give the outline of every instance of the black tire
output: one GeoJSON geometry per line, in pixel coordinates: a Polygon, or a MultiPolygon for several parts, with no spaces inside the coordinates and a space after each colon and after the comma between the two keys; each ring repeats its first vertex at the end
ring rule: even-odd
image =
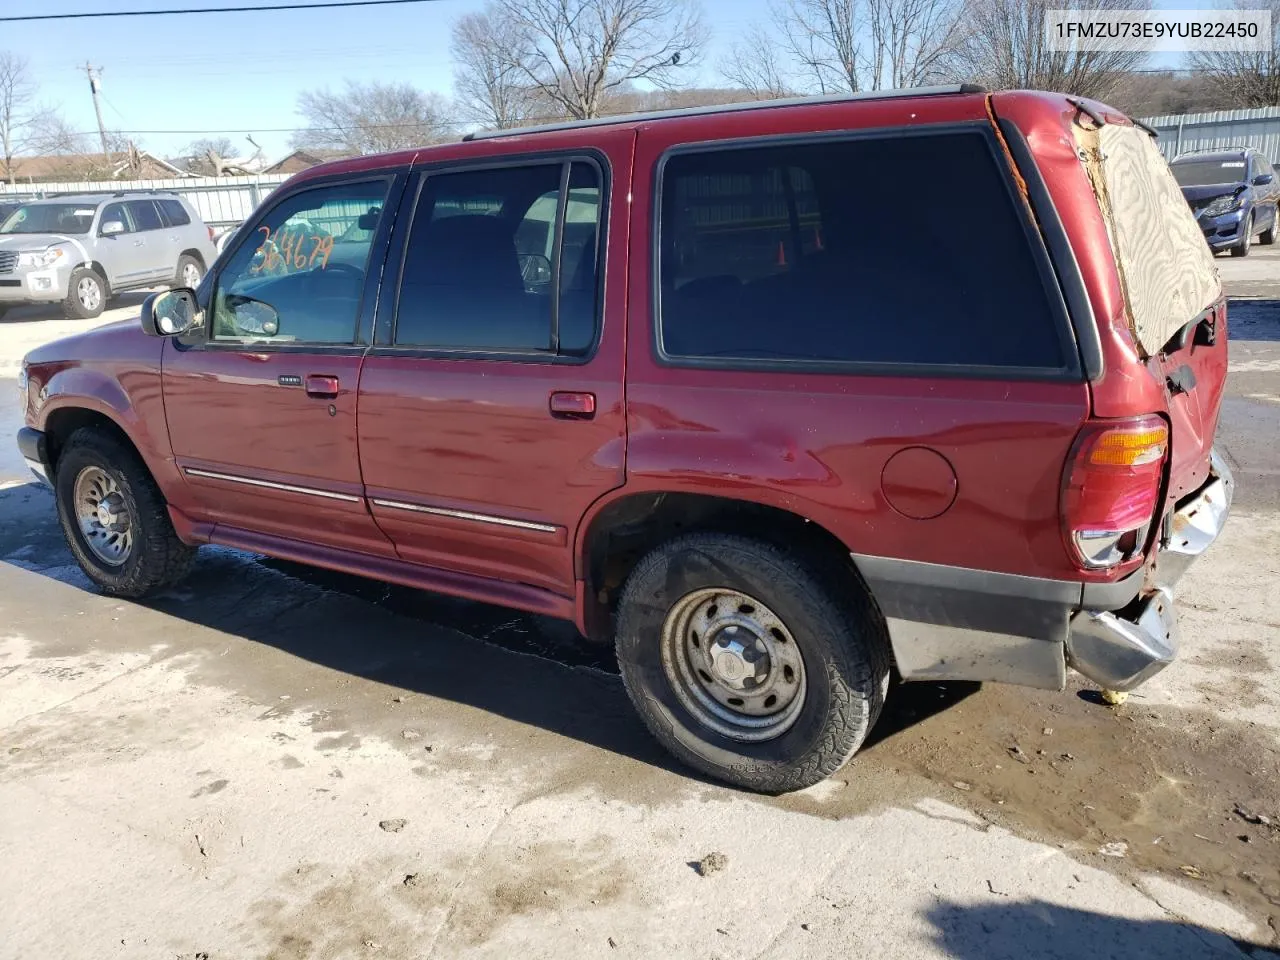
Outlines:
{"type": "Polygon", "coordinates": [[[183,277],[189,267],[197,270],[202,279],[206,269],[199,260],[189,255],[184,255],[179,258],[172,284],[173,288],[190,287],[198,286],[199,280],[194,283],[190,283],[183,277]]]}
{"type": "Polygon", "coordinates": [[[1280,208],[1277,208],[1270,226],[1259,235],[1259,244],[1266,246],[1273,245],[1276,241],[1278,229],[1280,226],[1280,208]]]}
{"type": "Polygon", "coordinates": [[[140,598],[157,589],[177,582],[190,572],[197,549],[180,542],[169,518],[164,499],[149,472],[135,451],[124,442],[102,429],[87,427],[76,431],[67,442],[57,461],[54,486],[58,515],[64,535],[75,558],[88,577],[107,594],[127,598],[140,598]],[[117,484],[132,525],[133,545],[128,557],[118,567],[104,563],[89,546],[76,518],[74,503],[75,483],[81,472],[90,467],[100,468],[117,484]]]}
{"type": "Polygon", "coordinates": [[[94,271],[85,267],[74,269],[70,277],[67,295],[63,302],[63,314],[68,319],[92,319],[100,315],[110,294],[102,277],[94,271]],[[96,284],[97,293],[96,300],[86,304],[82,298],[81,284],[96,284]]]}
{"type": "Polygon", "coordinates": [[[847,567],[847,575],[752,539],[723,534],[697,532],[660,545],[640,561],[627,580],[618,613],[617,655],[626,690],[649,730],[678,759],[709,776],[752,791],[775,794],[811,787],[841,768],[860,747],[880,714],[889,679],[888,641],[884,623],[855,571],[847,567]],[[662,633],[668,614],[677,602],[698,589],[726,588],[757,598],[785,624],[803,658],[807,689],[793,724],[772,739],[750,742],[723,735],[694,715],[681,701],[662,662],[662,633]]]}
{"type": "Polygon", "coordinates": [[[1252,212],[1248,218],[1244,227],[1241,240],[1234,246],[1229,249],[1232,257],[1247,257],[1250,253],[1254,221],[1252,212]]]}

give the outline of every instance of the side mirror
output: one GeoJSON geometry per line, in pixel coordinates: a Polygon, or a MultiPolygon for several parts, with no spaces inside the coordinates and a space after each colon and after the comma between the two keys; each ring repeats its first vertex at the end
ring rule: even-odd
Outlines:
{"type": "Polygon", "coordinates": [[[236,294],[228,294],[223,301],[227,309],[231,312],[236,332],[253,337],[274,337],[279,333],[280,321],[278,311],[268,303],[247,296],[236,294]]]}
{"type": "Polygon", "coordinates": [[[123,222],[116,220],[110,220],[102,223],[100,230],[100,235],[105,236],[111,236],[124,233],[125,228],[123,222]]]}
{"type": "Polygon", "coordinates": [[[1259,186],[1270,184],[1275,177],[1271,174],[1263,173],[1265,174],[1260,174],[1254,177],[1252,183],[1259,186]]]}
{"type": "Polygon", "coordinates": [[[552,267],[551,262],[546,256],[539,254],[520,254],[519,260],[522,277],[526,284],[535,285],[544,285],[550,282],[552,278],[552,267]]]}
{"type": "Polygon", "coordinates": [[[181,335],[198,327],[204,322],[197,302],[195,291],[189,288],[176,288],[149,296],[142,305],[140,320],[143,331],[149,335],[160,337],[181,335]]]}

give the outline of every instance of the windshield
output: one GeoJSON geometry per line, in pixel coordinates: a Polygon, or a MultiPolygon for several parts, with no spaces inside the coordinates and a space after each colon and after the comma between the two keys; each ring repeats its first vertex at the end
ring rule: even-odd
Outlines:
{"type": "Polygon", "coordinates": [[[0,234],[35,234],[40,233],[85,234],[89,232],[96,208],[92,205],[39,203],[18,206],[0,226],[0,234]]]}
{"type": "Polygon", "coordinates": [[[1181,161],[1170,165],[1179,186],[1191,186],[1239,183],[1245,181],[1246,171],[1246,160],[1242,159],[1181,161]]]}

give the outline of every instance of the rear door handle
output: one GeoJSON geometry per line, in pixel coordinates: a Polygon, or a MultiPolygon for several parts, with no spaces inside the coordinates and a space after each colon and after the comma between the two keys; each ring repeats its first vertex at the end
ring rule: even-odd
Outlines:
{"type": "Polygon", "coordinates": [[[305,379],[305,391],[310,396],[320,398],[334,398],[338,395],[340,384],[338,376],[328,375],[308,375],[305,379]]]}
{"type": "Polygon", "coordinates": [[[596,398],[593,393],[585,392],[556,391],[550,395],[550,411],[553,416],[563,419],[592,419],[596,411],[596,398]]]}

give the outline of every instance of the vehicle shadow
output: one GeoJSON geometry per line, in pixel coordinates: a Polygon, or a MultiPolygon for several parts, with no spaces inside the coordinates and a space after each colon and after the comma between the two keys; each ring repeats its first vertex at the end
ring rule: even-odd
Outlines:
{"type": "MultiPolygon", "coordinates": [[[[35,323],[64,319],[60,303],[49,303],[10,308],[0,316],[0,324],[35,323]]],[[[147,297],[155,291],[149,289],[123,292],[112,297],[104,307],[108,311],[119,309],[132,309],[140,306],[147,297]]]]}
{"type": "Polygon", "coordinates": [[[1280,342],[1280,300],[1260,299],[1230,299],[1228,305],[1228,318],[1227,323],[1229,340],[1280,342]]]}
{"type": "MultiPolygon", "coordinates": [[[[204,547],[189,579],[143,604],[172,618],[265,645],[333,670],[398,689],[464,705],[557,734],[659,768],[702,779],[669,756],[645,730],[620,681],[611,646],[589,643],[566,622],[216,547],[204,547]]],[[[0,490],[0,562],[42,574],[87,592],[97,592],[75,564],[54,517],[52,498],[41,484],[31,483],[0,490]]],[[[979,684],[925,684],[897,685],[866,745],[867,751],[978,690],[979,684]]]]}
{"type": "Polygon", "coordinates": [[[1087,957],[1162,960],[1172,957],[1198,960],[1202,958],[1280,958],[1280,953],[1259,943],[1233,939],[1201,926],[1169,920],[1135,920],[1067,907],[1039,900],[1010,900],[1006,903],[974,905],[938,900],[924,914],[932,926],[933,945],[955,960],[1024,960],[1073,960],[1087,957]]]}

